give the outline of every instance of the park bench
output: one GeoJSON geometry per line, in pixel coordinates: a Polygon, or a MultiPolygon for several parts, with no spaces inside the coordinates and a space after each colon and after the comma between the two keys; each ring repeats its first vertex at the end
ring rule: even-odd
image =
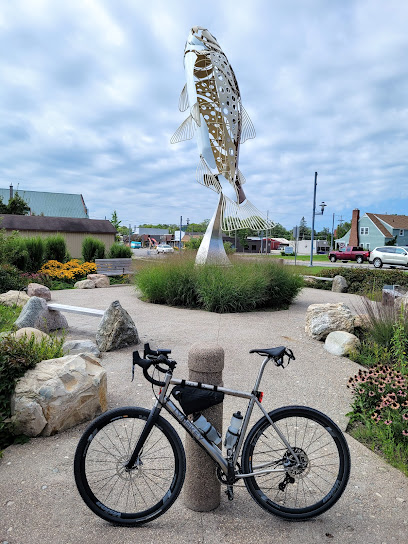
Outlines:
{"type": "Polygon", "coordinates": [[[333,282],[333,278],[322,277],[307,275],[303,275],[303,276],[305,279],[320,280],[333,282]]]}
{"type": "Polygon", "coordinates": [[[84,315],[88,315],[98,317],[103,317],[105,311],[103,310],[88,308],[73,306],[55,303],[48,303],[48,309],[63,312],[67,312],[76,313],[84,315]]]}
{"type": "Polygon", "coordinates": [[[95,259],[96,269],[97,267],[97,273],[102,274],[109,276],[117,276],[129,274],[133,274],[132,265],[132,258],[117,258],[113,259],[95,259]]]}

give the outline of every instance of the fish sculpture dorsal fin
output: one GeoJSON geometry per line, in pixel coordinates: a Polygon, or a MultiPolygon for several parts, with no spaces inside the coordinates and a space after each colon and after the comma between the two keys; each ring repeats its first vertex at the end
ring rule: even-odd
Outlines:
{"type": "Polygon", "coordinates": [[[189,103],[187,89],[187,84],[185,84],[181,92],[179,99],[179,110],[182,112],[186,111],[189,106],[189,103]]]}
{"type": "Polygon", "coordinates": [[[197,101],[191,108],[191,114],[194,120],[197,124],[199,126],[201,126],[201,122],[199,105],[197,101]]]}
{"type": "Polygon", "coordinates": [[[170,141],[171,144],[173,144],[188,140],[193,138],[196,128],[196,123],[192,121],[194,120],[190,114],[179,127],[173,135],[170,141]]]}
{"type": "Polygon", "coordinates": [[[241,104],[242,125],[241,132],[240,143],[244,143],[246,140],[255,138],[256,134],[255,129],[249,116],[245,109],[241,104]]]}

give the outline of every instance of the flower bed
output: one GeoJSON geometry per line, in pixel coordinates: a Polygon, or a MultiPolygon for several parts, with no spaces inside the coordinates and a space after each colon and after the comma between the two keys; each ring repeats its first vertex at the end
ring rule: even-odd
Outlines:
{"type": "Polygon", "coordinates": [[[40,274],[44,274],[53,280],[60,280],[69,283],[74,283],[82,279],[86,278],[88,274],[96,273],[96,267],[95,263],[87,262],[81,263],[80,259],[72,259],[66,263],[62,263],[58,261],[51,260],[44,264],[39,271],[40,274]]]}

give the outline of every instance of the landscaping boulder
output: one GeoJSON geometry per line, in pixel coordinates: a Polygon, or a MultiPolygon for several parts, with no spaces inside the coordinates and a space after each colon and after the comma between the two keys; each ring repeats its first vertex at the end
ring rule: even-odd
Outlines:
{"type": "Polygon", "coordinates": [[[7,292],[0,295],[0,304],[8,306],[19,305],[17,306],[23,307],[30,298],[24,291],[11,290],[7,292]]]}
{"type": "Polygon", "coordinates": [[[308,307],[306,314],[305,332],[313,338],[320,340],[324,340],[330,332],[337,331],[353,332],[354,328],[354,317],[349,308],[343,303],[328,303],[326,304],[313,304],[308,307]]]}
{"type": "Polygon", "coordinates": [[[88,274],[87,278],[95,283],[95,287],[98,288],[103,288],[108,287],[110,286],[110,282],[109,277],[103,274],[88,274]]]}
{"type": "Polygon", "coordinates": [[[81,280],[77,282],[74,284],[74,288],[81,289],[91,289],[95,288],[95,282],[89,279],[85,279],[87,280],[81,280]]]}
{"type": "Polygon", "coordinates": [[[123,309],[118,301],[114,301],[107,309],[100,323],[96,336],[96,341],[99,348],[102,352],[110,351],[131,345],[139,344],[139,339],[138,332],[134,323],[127,311],[123,309]]]}
{"type": "Polygon", "coordinates": [[[326,339],[324,346],[327,351],[332,354],[340,356],[345,356],[349,354],[353,351],[359,348],[360,344],[360,340],[354,335],[347,332],[341,331],[334,331],[329,334],[326,339]]]}
{"type": "Polygon", "coordinates": [[[12,420],[15,425],[16,434],[22,433],[28,436],[48,436],[72,427],[82,422],[93,419],[97,415],[107,409],[107,374],[96,358],[86,354],[78,354],[40,362],[35,368],[30,370],[18,381],[12,399],[12,420]]]}
{"type": "Polygon", "coordinates": [[[17,340],[25,336],[26,336],[29,340],[33,334],[35,338],[35,340],[40,341],[44,338],[49,338],[49,335],[42,331],[38,329],[30,327],[26,327],[20,329],[14,333],[13,334],[13,338],[14,336],[17,340]]]}
{"type": "Polygon", "coordinates": [[[40,297],[47,301],[51,300],[51,292],[49,288],[41,284],[35,283],[30,283],[27,288],[27,295],[30,297],[35,296],[40,297]]]}
{"type": "Polygon", "coordinates": [[[338,292],[342,293],[347,291],[348,285],[346,280],[343,276],[339,275],[336,275],[333,280],[332,285],[332,291],[334,292],[338,292]]]}
{"type": "Polygon", "coordinates": [[[90,340],[83,340],[79,339],[77,340],[71,340],[64,342],[63,347],[63,352],[68,354],[83,353],[90,353],[99,358],[101,354],[99,349],[95,343],[90,340]]]}
{"type": "Polygon", "coordinates": [[[46,301],[42,298],[33,296],[29,299],[14,324],[17,329],[28,327],[31,327],[48,333],[53,330],[62,329],[68,329],[68,324],[66,318],[58,311],[48,309],[46,301]]]}

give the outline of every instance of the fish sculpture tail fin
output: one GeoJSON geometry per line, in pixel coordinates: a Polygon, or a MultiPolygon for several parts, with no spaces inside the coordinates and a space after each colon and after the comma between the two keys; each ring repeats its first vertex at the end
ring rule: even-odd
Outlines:
{"type": "Polygon", "coordinates": [[[223,194],[222,223],[222,228],[224,232],[229,232],[245,228],[248,228],[254,230],[263,230],[270,229],[276,224],[265,217],[263,213],[258,210],[248,199],[242,204],[238,204],[223,194]]]}

